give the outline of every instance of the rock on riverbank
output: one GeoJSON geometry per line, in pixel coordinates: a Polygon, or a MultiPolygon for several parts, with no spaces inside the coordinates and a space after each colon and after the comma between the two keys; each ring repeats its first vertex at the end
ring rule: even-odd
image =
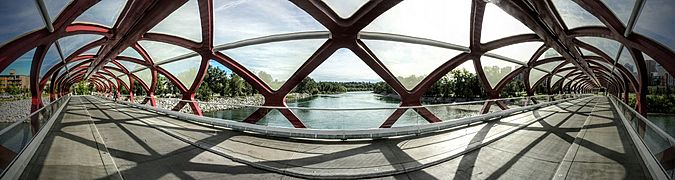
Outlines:
{"type": "MultiPolygon", "coordinates": [[[[31,99],[21,99],[23,100],[8,101],[0,102],[0,122],[16,122],[16,121],[25,119],[30,113],[31,105],[31,99]]],[[[45,105],[49,103],[49,101],[44,99],[43,98],[43,102],[45,105]]]]}
{"type": "MultiPolygon", "coordinates": [[[[207,102],[198,102],[199,106],[203,113],[204,112],[219,111],[219,110],[234,109],[244,107],[245,105],[249,105],[258,106],[264,104],[264,97],[258,94],[253,96],[231,97],[216,97],[207,102]]],[[[158,98],[156,102],[157,102],[158,107],[165,109],[171,109],[178,103],[180,99],[176,98],[158,98]]],[[[306,94],[292,93],[287,96],[287,101],[291,101],[301,99],[309,98],[312,95],[306,94]]],[[[188,113],[192,113],[192,109],[187,105],[179,112],[188,113]]]]}

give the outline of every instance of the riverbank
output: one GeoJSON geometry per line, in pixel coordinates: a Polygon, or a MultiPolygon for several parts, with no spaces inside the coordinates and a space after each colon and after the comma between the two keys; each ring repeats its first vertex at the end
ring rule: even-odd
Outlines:
{"type": "MultiPolygon", "coordinates": [[[[474,101],[485,100],[485,98],[465,98],[445,97],[421,97],[420,100],[423,104],[441,104],[448,103],[461,102],[474,101]]],[[[401,100],[400,96],[397,94],[379,94],[383,97],[399,100],[401,100]]]]}
{"type": "MultiPolygon", "coordinates": [[[[213,97],[210,101],[206,102],[200,102],[199,106],[202,112],[208,112],[241,108],[247,105],[250,106],[258,106],[264,104],[264,98],[261,94],[257,94],[252,96],[230,97],[213,97]]],[[[158,107],[165,109],[171,109],[178,103],[180,99],[176,98],[158,98],[156,102],[158,107]]],[[[290,93],[286,98],[288,102],[300,100],[312,97],[313,96],[308,94],[302,93],[290,93]]],[[[187,105],[179,112],[188,113],[192,113],[192,109],[187,105]]]]}
{"type": "MultiPolygon", "coordinates": [[[[29,98],[25,99],[10,101],[6,101],[0,102],[0,122],[16,122],[16,121],[25,119],[30,113],[31,105],[31,100],[32,99],[29,98]]],[[[49,99],[43,99],[43,102],[45,105],[49,103],[49,99]]]]}

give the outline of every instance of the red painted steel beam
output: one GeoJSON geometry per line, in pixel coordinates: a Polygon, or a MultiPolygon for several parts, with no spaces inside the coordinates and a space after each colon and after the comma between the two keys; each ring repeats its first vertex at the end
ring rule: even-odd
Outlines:
{"type": "Polygon", "coordinates": [[[124,50],[137,42],[142,36],[144,34],[174,11],[188,1],[186,0],[177,0],[169,2],[163,1],[162,2],[149,0],[150,1],[132,1],[127,11],[122,15],[115,33],[111,38],[109,43],[99,51],[99,56],[94,61],[91,68],[88,71],[87,76],[99,69],[106,64],[108,60],[114,58],[124,50]]]}

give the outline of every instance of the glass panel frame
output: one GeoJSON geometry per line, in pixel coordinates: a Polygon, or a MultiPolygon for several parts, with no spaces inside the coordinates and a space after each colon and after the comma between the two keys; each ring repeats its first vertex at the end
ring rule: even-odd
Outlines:
{"type": "Polygon", "coordinates": [[[541,79],[545,76],[549,74],[549,73],[535,69],[531,69],[528,77],[528,81],[530,86],[530,88],[534,88],[535,83],[541,79]]]}
{"type": "Polygon", "coordinates": [[[21,37],[45,27],[45,25],[38,7],[35,1],[28,0],[24,1],[0,1],[0,18],[0,27],[3,27],[2,33],[0,33],[0,46],[3,46],[8,43],[21,37]]]}
{"type": "Polygon", "coordinates": [[[453,44],[467,47],[469,46],[471,10],[471,1],[426,0],[424,1],[402,1],[378,17],[361,31],[368,32],[377,32],[403,35],[440,41],[453,44]],[[453,12],[453,16],[449,17],[447,12],[453,12]]]}
{"type": "Polygon", "coordinates": [[[190,53],[195,51],[183,47],[171,44],[155,41],[151,41],[143,40],[138,42],[148,54],[154,63],[157,64],[169,59],[182,55],[190,53]]]}
{"type": "Polygon", "coordinates": [[[514,63],[486,56],[481,56],[481,65],[486,78],[490,84],[490,88],[493,88],[505,77],[514,70],[522,66],[514,63]]]}
{"type": "Polygon", "coordinates": [[[314,31],[327,31],[327,29],[304,11],[289,1],[285,0],[270,0],[265,3],[260,3],[256,1],[213,1],[213,14],[214,22],[213,26],[214,40],[214,45],[218,45],[254,38],[278,34],[314,31]]]}
{"type": "Polygon", "coordinates": [[[490,51],[487,53],[491,53],[507,57],[520,62],[525,63],[529,62],[529,61],[532,57],[536,51],[544,43],[540,42],[526,42],[522,43],[514,44],[502,47],[490,51]]]}
{"type": "Polygon", "coordinates": [[[96,24],[108,27],[112,27],[116,22],[118,20],[121,13],[123,9],[126,4],[127,0],[100,0],[100,1],[88,9],[75,19],[74,23],[83,23],[96,24]]]}
{"type": "Polygon", "coordinates": [[[404,86],[406,89],[411,90],[421,82],[425,78],[436,69],[444,63],[463,52],[450,49],[431,46],[397,42],[392,41],[372,40],[362,40],[374,54],[387,68],[404,86]]]}
{"type": "Polygon", "coordinates": [[[481,34],[481,43],[485,43],[499,39],[516,35],[525,34],[533,34],[535,33],[521,22],[492,3],[487,3],[485,9],[482,23],[481,34]]]}
{"type": "Polygon", "coordinates": [[[345,48],[341,48],[337,50],[312,72],[307,76],[317,81],[322,82],[374,82],[383,81],[381,77],[378,75],[357,56],[350,50],[345,48]]]}
{"type": "Polygon", "coordinates": [[[569,29],[573,29],[578,27],[595,26],[599,26],[604,27],[605,25],[597,18],[574,2],[569,0],[551,0],[554,6],[564,23],[569,29]]]}
{"type": "Polygon", "coordinates": [[[367,0],[323,0],[324,3],[329,7],[339,16],[344,19],[346,19],[350,17],[364,5],[369,1],[367,0]]]}
{"type": "Polygon", "coordinates": [[[296,40],[259,44],[224,50],[219,52],[227,55],[258,76],[260,79],[274,90],[276,90],[282,86],[299,68],[303,64],[316,52],[321,45],[325,43],[326,39],[304,39],[302,40],[296,40]]]}
{"type": "Polygon", "coordinates": [[[78,35],[73,35],[60,38],[58,41],[60,45],[63,54],[66,58],[68,57],[76,51],[80,49],[84,46],[91,43],[104,37],[105,36],[93,34],[76,34],[78,35]]]}
{"type": "Polygon", "coordinates": [[[202,42],[202,33],[201,20],[198,2],[197,0],[189,0],[189,1],[172,13],[158,24],[152,28],[149,32],[165,34],[177,36],[197,42],[202,42]]]}
{"type": "Polygon", "coordinates": [[[174,62],[163,64],[159,66],[173,75],[188,89],[191,87],[195,80],[197,74],[201,65],[202,59],[201,55],[193,57],[174,62]]]}

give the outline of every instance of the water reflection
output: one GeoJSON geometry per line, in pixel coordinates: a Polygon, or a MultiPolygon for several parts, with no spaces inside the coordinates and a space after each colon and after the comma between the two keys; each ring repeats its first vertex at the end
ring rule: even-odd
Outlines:
{"type": "MultiPolygon", "coordinates": [[[[293,109],[294,114],[296,114],[308,128],[319,129],[359,129],[378,128],[396,109],[360,110],[334,111],[332,110],[315,110],[293,109]]],[[[400,100],[390,97],[368,92],[348,92],[343,94],[319,95],[286,103],[290,107],[332,108],[362,108],[385,107],[398,107],[400,100]]],[[[471,105],[430,107],[429,110],[443,120],[454,119],[464,117],[477,115],[482,104],[473,104],[471,105]]],[[[242,121],[258,108],[246,108],[224,110],[204,113],[205,116],[237,121],[242,121]]],[[[277,110],[272,110],[262,119],[256,124],[280,127],[293,127],[283,115],[277,110]]],[[[429,123],[412,109],[408,109],[393,126],[405,126],[429,123]]]]}

